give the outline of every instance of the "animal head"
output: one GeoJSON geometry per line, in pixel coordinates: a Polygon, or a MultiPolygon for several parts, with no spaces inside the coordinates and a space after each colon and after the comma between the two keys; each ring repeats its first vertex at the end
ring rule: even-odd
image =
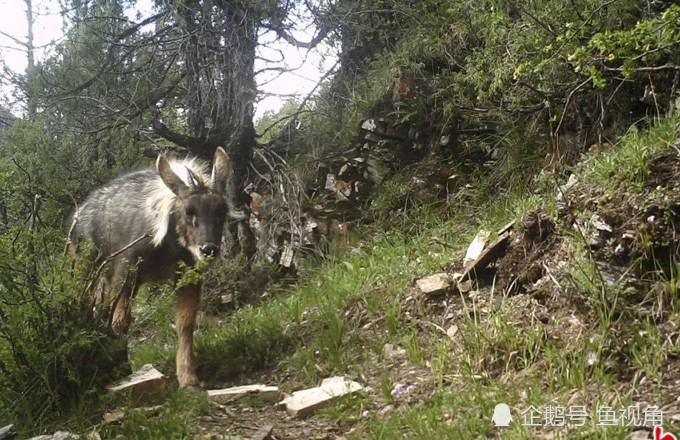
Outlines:
{"type": "Polygon", "coordinates": [[[218,147],[215,153],[212,169],[210,176],[202,173],[199,167],[195,167],[191,161],[182,161],[174,162],[169,160],[163,155],[159,155],[156,165],[159,176],[163,183],[174,195],[172,207],[170,214],[177,233],[179,243],[191,253],[195,261],[217,256],[219,252],[223,228],[228,214],[228,207],[225,194],[226,183],[229,175],[229,158],[224,149],[218,147]]]}

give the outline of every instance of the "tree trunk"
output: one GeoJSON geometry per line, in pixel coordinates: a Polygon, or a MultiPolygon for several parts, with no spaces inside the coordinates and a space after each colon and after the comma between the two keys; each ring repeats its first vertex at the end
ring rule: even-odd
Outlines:
{"type": "MultiPolygon", "coordinates": [[[[223,1],[215,4],[187,2],[177,6],[178,15],[183,18],[182,29],[183,41],[180,47],[180,54],[184,61],[186,94],[186,122],[188,134],[179,133],[167,127],[158,117],[153,120],[153,127],[157,134],[185,148],[194,155],[208,159],[212,157],[217,146],[224,146],[231,159],[231,172],[227,187],[229,203],[233,209],[247,212],[250,198],[243,190],[249,179],[253,150],[256,144],[253,123],[254,104],[256,97],[256,85],[254,75],[254,67],[260,18],[256,11],[250,10],[242,4],[223,1]]],[[[238,223],[237,229],[242,252],[250,258],[255,254],[255,239],[246,219],[238,223]]]]}
{"type": "MultiPolygon", "coordinates": [[[[34,34],[33,30],[34,20],[32,0],[25,0],[26,7],[27,31],[26,49],[27,53],[27,64],[26,75],[29,79],[33,72],[35,66],[34,47],[34,34]]],[[[33,96],[29,85],[29,90],[27,98],[27,115],[29,119],[33,119],[37,112],[36,98],[33,96]]]]}

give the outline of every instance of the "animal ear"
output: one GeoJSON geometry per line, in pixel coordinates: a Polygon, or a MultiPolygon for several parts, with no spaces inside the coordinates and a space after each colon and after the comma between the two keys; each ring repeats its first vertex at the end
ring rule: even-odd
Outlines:
{"type": "Polygon", "coordinates": [[[156,164],[159,175],[165,184],[173,193],[177,194],[181,191],[188,190],[187,186],[182,180],[172,169],[169,162],[164,155],[159,155],[156,164]]]}
{"type": "Polygon", "coordinates": [[[218,147],[215,153],[211,178],[210,183],[210,190],[219,193],[223,192],[230,172],[229,165],[230,167],[230,158],[222,147],[218,147]]]}

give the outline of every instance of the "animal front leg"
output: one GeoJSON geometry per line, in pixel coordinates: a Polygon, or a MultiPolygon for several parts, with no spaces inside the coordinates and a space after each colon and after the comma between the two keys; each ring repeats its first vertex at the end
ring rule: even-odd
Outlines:
{"type": "Polygon", "coordinates": [[[175,322],[178,339],[178,343],[176,357],[176,369],[178,381],[181,388],[198,385],[198,379],[196,375],[193,347],[193,334],[198,306],[200,298],[200,285],[187,285],[179,288],[175,316],[175,322]]]}

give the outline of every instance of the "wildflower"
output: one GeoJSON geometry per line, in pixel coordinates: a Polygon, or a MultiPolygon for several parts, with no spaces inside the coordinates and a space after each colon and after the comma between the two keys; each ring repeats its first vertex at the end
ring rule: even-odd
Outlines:
{"type": "Polygon", "coordinates": [[[400,397],[403,391],[403,386],[401,383],[397,383],[392,390],[391,393],[390,393],[392,397],[396,399],[400,397]]]}
{"type": "Polygon", "coordinates": [[[415,385],[411,385],[405,386],[401,383],[397,383],[391,392],[391,396],[395,399],[400,399],[413,392],[415,388],[415,385]]]}

